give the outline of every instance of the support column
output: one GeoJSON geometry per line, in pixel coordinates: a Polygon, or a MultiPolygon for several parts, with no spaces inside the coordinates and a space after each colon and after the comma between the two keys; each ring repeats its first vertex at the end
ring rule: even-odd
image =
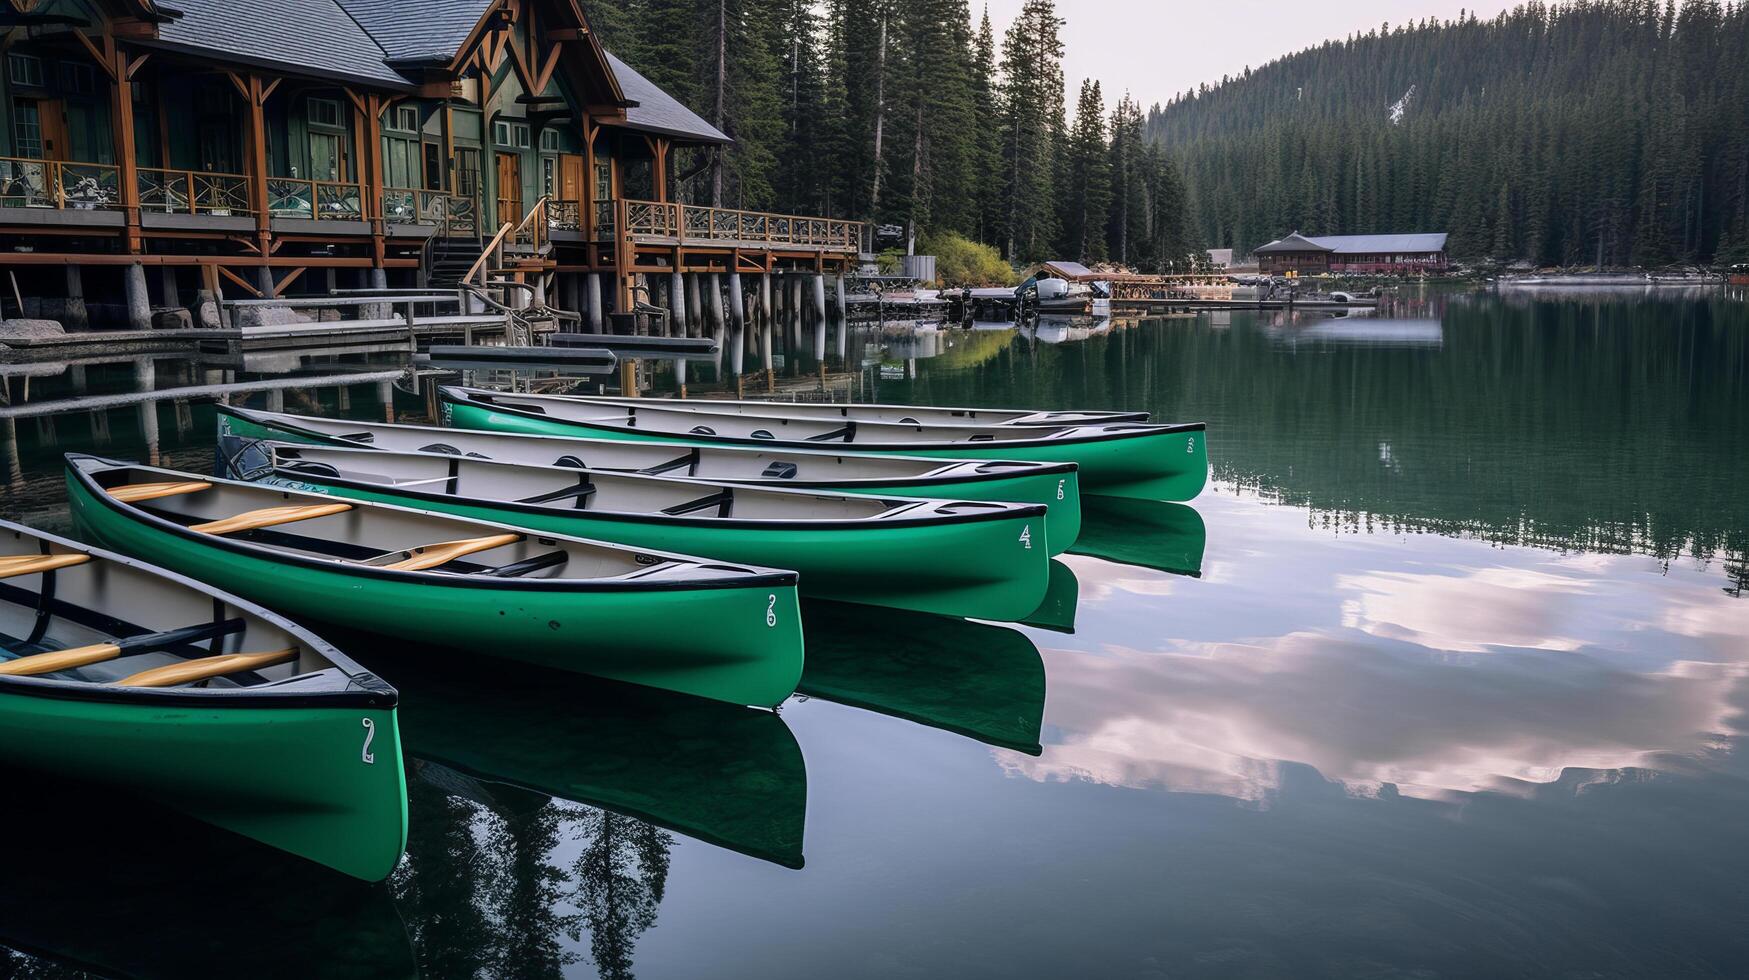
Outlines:
{"type": "Polygon", "coordinates": [[[706,297],[705,320],[709,335],[717,345],[717,353],[715,357],[715,367],[720,379],[723,361],[723,348],[727,332],[724,320],[723,298],[720,278],[717,273],[704,274],[704,286],[706,297]]]}
{"type": "Polygon", "coordinates": [[[163,297],[163,306],[174,309],[181,306],[176,267],[164,264],[160,269],[161,292],[163,297]]]}
{"type": "Polygon", "coordinates": [[[602,303],[601,276],[599,272],[589,272],[586,278],[586,293],[588,317],[588,322],[592,332],[602,332],[604,321],[602,303]]]}
{"type": "Polygon", "coordinates": [[[256,268],[257,287],[261,298],[272,298],[276,296],[274,277],[272,268],[267,266],[261,266],[256,268]]]}
{"type": "Polygon", "coordinates": [[[124,268],[124,290],[129,323],[130,328],[136,330],[151,330],[151,311],[144,268],[141,263],[131,263],[124,268]]]}
{"type": "Polygon", "coordinates": [[[816,322],[815,326],[814,347],[816,361],[824,363],[826,352],[826,336],[827,326],[824,275],[816,272],[812,277],[814,314],[816,322]]]}
{"type": "Polygon", "coordinates": [[[686,303],[684,275],[677,271],[670,275],[670,310],[668,320],[669,336],[684,336],[686,313],[686,303]]]}
{"type": "Polygon", "coordinates": [[[63,318],[63,327],[69,331],[89,329],[89,316],[84,297],[82,277],[82,267],[76,264],[70,264],[65,267],[66,273],[66,289],[67,297],[63,318]]]}
{"type": "Polygon", "coordinates": [[[844,274],[840,273],[835,278],[835,284],[837,312],[841,318],[847,318],[848,313],[847,306],[844,274]]]}
{"type": "Polygon", "coordinates": [[[701,337],[702,304],[701,300],[700,277],[698,273],[684,273],[683,278],[685,285],[686,311],[686,326],[685,337],[701,337]]]}
{"type": "Polygon", "coordinates": [[[741,276],[737,273],[729,273],[728,279],[730,327],[725,338],[730,373],[738,377],[743,372],[745,348],[744,335],[746,310],[742,290],[741,276]]]}

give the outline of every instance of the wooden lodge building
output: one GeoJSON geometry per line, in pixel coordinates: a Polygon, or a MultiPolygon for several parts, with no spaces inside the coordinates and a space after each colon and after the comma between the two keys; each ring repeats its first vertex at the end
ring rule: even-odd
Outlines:
{"type": "Polygon", "coordinates": [[[0,260],[19,287],[0,279],[5,299],[78,330],[87,310],[106,325],[150,328],[155,314],[193,307],[197,327],[208,293],[236,298],[326,294],[333,289],[425,286],[478,269],[481,256],[561,309],[630,308],[637,275],[680,273],[841,272],[856,259],[864,235],[861,223],[700,207],[675,201],[674,149],[727,144],[728,138],[605,50],[574,0],[90,0],[4,0],[3,118],[0,129],[0,260]]]}
{"type": "Polygon", "coordinates": [[[1447,233],[1307,237],[1296,231],[1292,234],[1254,249],[1261,273],[1275,275],[1308,275],[1326,273],[1373,274],[1414,274],[1444,271],[1450,267],[1446,251],[1447,233]]]}

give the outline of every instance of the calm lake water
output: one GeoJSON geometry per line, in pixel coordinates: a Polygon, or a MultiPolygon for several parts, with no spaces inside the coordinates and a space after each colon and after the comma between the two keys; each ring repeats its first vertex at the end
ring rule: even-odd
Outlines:
{"type": "MultiPolygon", "coordinates": [[[[390,882],[367,887],[242,839],[90,788],[9,777],[10,826],[37,828],[0,876],[1,976],[646,977],[1739,977],[1749,968],[1749,300],[1722,292],[1478,294],[1407,290],[1375,316],[1340,319],[1237,312],[1106,327],[1047,322],[1032,330],[863,330],[850,338],[863,396],[892,402],[1150,409],[1158,419],[1208,421],[1214,482],[1192,505],[1090,499],[1083,541],[1056,566],[1051,600],[1026,624],[984,624],[841,605],[808,605],[805,690],[774,715],[525,670],[335,637],[400,688],[412,814],[408,858],[390,882]]],[[[8,421],[4,516],[64,528],[57,453],[74,447],[207,469],[213,414],[196,402],[8,421]]],[[[29,401],[263,376],[162,361],[43,370],[29,401]]],[[[246,404],[417,421],[426,400],[377,383],[248,396],[246,404]]],[[[336,355],[297,369],[311,375],[394,367],[375,355],[336,355]]]]}

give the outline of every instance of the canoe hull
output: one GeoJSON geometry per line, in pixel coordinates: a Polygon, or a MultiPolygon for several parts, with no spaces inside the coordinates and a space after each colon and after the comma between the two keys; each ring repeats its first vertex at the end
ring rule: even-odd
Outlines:
{"type": "MultiPolygon", "coordinates": [[[[1037,462],[1078,464],[1080,486],[1086,493],[1174,501],[1191,500],[1207,486],[1208,464],[1205,430],[1199,425],[1172,427],[1090,439],[1038,440],[984,444],[961,442],[934,445],[910,444],[893,448],[845,447],[856,453],[985,460],[1010,459],[1037,462]]],[[[582,423],[502,411],[466,402],[444,401],[443,408],[446,424],[457,427],[536,435],[566,435],[664,443],[714,445],[683,436],[582,423]]]]}
{"type": "Polygon", "coordinates": [[[793,584],[724,585],[712,588],[533,590],[489,587],[468,579],[445,583],[363,575],[285,562],[212,545],[131,518],[89,495],[84,483],[69,473],[68,490],[73,522],[86,539],[213,583],[290,615],[359,630],[393,630],[409,642],[468,647],[502,657],[746,705],[775,706],[792,693],[803,663],[798,601],[793,584]]]}
{"type": "Polygon", "coordinates": [[[198,706],[50,697],[0,691],[0,757],[21,767],[120,786],[237,833],[369,881],[382,880],[394,870],[406,841],[407,819],[400,740],[395,708],[296,706],[198,706]]]}
{"type": "MultiPolygon", "coordinates": [[[[935,499],[992,501],[1044,505],[1050,509],[1045,517],[1051,556],[1063,553],[1078,539],[1083,521],[1079,472],[1051,472],[1047,471],[1006,476],[978,475],[916,478],[889,482],[854,480],[838,483],[816,481],[799,484],[776,480],[744,481],[753,486],[935,499]]],[[[322,445],[352,445],[343,440],[312,437],[295,429],[259,424],[240,415],[221,414],[220,445],[221,453],[229,440],[255,440],[322,445]]],[[[235,479],[248,479],[243,473],[232,472],[221,458],[214,475],[235,479]]],[[[531,433],[518,430],[499,430],[507,434],[578,435],[573,428],[562,432],[549,430],[531,433]]],[[[482,426],[465,426],[485,431],[482,426]]]]}
{"type": "Polygon", "coordinates": [[[1048,534],[1038,516],[910,526],[841,522],[825,528],[806,528],[799,522],[737,527],[721,521],[628,520],[549,508],[512,508],[477,499],[428,494],[411,495],[347,482],[325,483],[321,477],[300,475],[300,479],[270,478],[260,482],[287,488],[417,508],[566,535],[798,571],[801,595],[980,619],[1017,620],[1038,608],[1048,585],[1048,534]]]}

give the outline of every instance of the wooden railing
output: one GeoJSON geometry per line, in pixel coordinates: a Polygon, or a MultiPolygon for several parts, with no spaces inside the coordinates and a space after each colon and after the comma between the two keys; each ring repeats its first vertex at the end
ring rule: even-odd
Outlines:
{"type": "Polygon", "coordinates": [[[137,170],[137,185],[141,210],[155,213],[202,214],[219,216],[252,214],[248,182],[245,175],[142,167],[137,170]]]}
{"type": "Polygon", "coordinates": [[[549,199],[543,196],[535,203],[515,226],[511,242],[537,250],[543,246],[548,230],[548,215],[549,199]]]}
{"type": "Polygon", "coordinates": [[[441,233],[447,236],[473,236],[479,233],[477,206],[472,198],[441,191],[397,188],[388,188],[383,191],[383,216],[385,221],[392,224],[409,224],[420,223],[437,225],[441,233]]]}
{"type": "Polygon", "coordinates": [[[861,247],[863,222],[818,217],[796,216],[671,203],[623,200],[617,210],[625,232],[629,236],[669,239],[687,243],[754,243],[853,252],[861,247]]]}
{"type": "Polygon", "coordinates": [[[87,210],[120,208],[120,169],[113,165],[11,157],[0,157],[0,207],[25,207],[87,210]]]}
{"type": "Polygon", "coordinates": [[[268,177],[267,182],[268,212],[275,217],[295,217],[334,220],[360,220],[363,216],[363,196],[361,186],[356,182],[324,181],[283,177],[268,177]]]}
{"type": "Polygon", "coordinates": [[[555,230],[580,231],[584,228],[582,218],[583,213],[582,202],[577,200],[555,200],[548,201],[547,212],[548,227],[555,230]]]}

